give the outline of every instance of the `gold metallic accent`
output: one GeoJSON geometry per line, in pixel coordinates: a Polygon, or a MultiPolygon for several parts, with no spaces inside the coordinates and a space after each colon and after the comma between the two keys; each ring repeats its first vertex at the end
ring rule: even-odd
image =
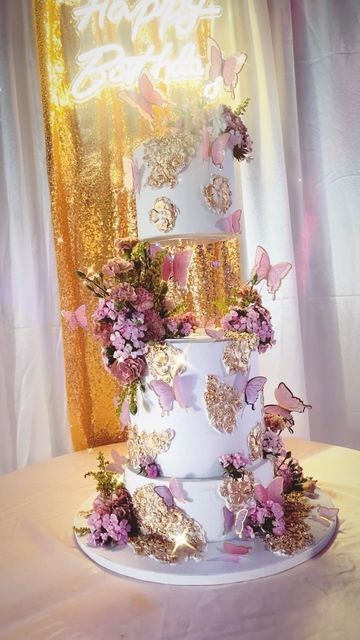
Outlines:
{"type": "Polygon", "coordinates": [[[146,358],[150,374],[156,379],[160,379],[169,384],[171,384],[175,376],[183,373],[186,369],[186,361],[185,356],[182,350],[177,348],[170,344],[158,344],[150,345],[146,358]]]}
{"type": "Polygon", "coordinates": [[[253,496],[254,490],[254,477],[251,472],[245,471],[242,478],[238,478],[228,477],[223,479],[220,484],[218,491],[221,497],[223,497],[226,501],[226,505],[230,511],[236,514],[240,509],[244,507],[246,502],[253,496]]]}
{"type": "Polygon", "coordinates": [[[181,509],[175,506],[168,507],[160,496],[154,491],[155,485],[150,483],[135,490],[132,497],[134,508],[140,525],[141,535],[134,539],[129,540],[136,553],[154,557],[162,562],[173,563],[183,561],[189,558],[200,559],[206,546],[206,540],[205,533],[199,523],[190,517],[181,509]]]}
{"type": "Polygon", "coordinates": [[[209,420],[212,426],[220,432],[228,433],[232,433],[236,426],[236,414],[242,405],[239,392],[230,385],[223,382],[215,375],[207,375],[206,389],[204,395],[204,399],[209,420]]]}
{"type": "Polygon", "coordinates": [[[147,432],[138,430],[136,426],[130,426],[128,429],[128,455],[131,466],[135,467],[139,466],[144,458],[155,460],[158,454],[167,452],[175,435],[175,431],[171,429],[167,429],[159,432],[147,432]]]}
{"type": "Polygon", "coordinates": [[[149,213],[149,217],[150,221],[154,223],[158,230],[165,233],[169,232],[174,228],[176,221],[177,217],[180,212],[177,206],[169,199],[163,196],[156,199],[153,207],[149,213]]]}
{"type": "Polygon", "coordinates": [[[240,372],[244,373],[248,370],[250,357],[252,352],[253,351],[257,350],[259,343],[259,339],[256,334],[242,333],[238,333],[235,339],[226,344],[223,355],[223,362],[228,374],[234,374],[240,372]]]}
{"type": "Polygon", "coordinates": [[[250,432],[248,436],[248,446],[249,456],[250,460],[256,460],[263,457],[263,444],[264,431],[259,421],[255,426],[250,432]]]}
{"type": "Polygon", "coordinates": [[[232,193],[230,187],[229,181],[227,177],[215,174],[211,176],[210,183],[206,186],[202,187],[203,196],[207,205],[211,210],[219,215],[224,215],[232,205],[232,193]]]}
{"type": "Polygon", "coordinates": [[[269,535],[264,538],[266,548],[274,552],[279,552],[283,554],[290,555],[294,554],[307,548],[315,541],[309,525],[305,518],[310,514],[312,507],[305,497],[295,491],[284,496],[284,503],[283,503],[286,531],[282,536],[269,535]]]}
{"type": "Polygon", "coordinates": [[[178,183],[178,174],[186,168],[195,154],[197,142],[192,134],[179,132],[177,135],[164,137],[154,138],[144,143],[144,150],[143,161],[150,169],[150,174],[147,180],[146,184],[153,188],[160,188],[164,186],[172,188],[178,183]]]}

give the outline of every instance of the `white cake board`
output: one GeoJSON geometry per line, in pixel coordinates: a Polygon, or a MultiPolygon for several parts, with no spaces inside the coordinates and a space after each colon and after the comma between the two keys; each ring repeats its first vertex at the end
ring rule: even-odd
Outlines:
{"type": "MultiPolygon", "coordinates": [[[[226,584],[247,581],[276,574],[292,568],[310,559],[324,549],[332,539],[337,529],[337,520],[330,521],[328,527],[320,522],[310,519],[308,520],[315,542],[305,550],[290,556],[267,551],[260,538],[252,541],[253,551],[245,556],[239,556],[237,562],[233,562],[233,556],[222,554],[222,543],[209,543],[201,561],[190,560],[186,562],[172,565],[161,563],[152,558],[136,555],[130,545],[120,548],[99,548],[90,547],[86,542],[86,537],[75,536],[79,546],[86,555],[99,565],[120,575],[150,582],[177,585],[211,585],[226,584]]],[[[333,505],[328,495],[319,490],[315,499],[311,499],[311,504],[332,507],[333,505]]],[[[82,516],[77,515],[74,523],[76,527],[86,526],[86,522],[82,516]]],[[[93,497],[88,500],[80,507],[80,511],[90,511],[93,497]]]]}

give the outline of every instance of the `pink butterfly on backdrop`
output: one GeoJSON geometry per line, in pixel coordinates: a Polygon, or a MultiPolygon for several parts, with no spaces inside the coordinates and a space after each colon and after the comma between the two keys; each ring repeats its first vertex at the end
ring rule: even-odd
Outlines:
{"type": "Polygon", "coordinates": [[[293,411],[301,413],[305,411],[306,408],[311,409],[311,405],[306,404],[299,398],[294,395],[285,383],[281,382],[278,386],[274,393],[276,399],[278,404],[273,404],[265,405],[264,410],[266,414],[274,414],[284,418],[289,422],[288,429],[292,432],[291,426],[295,423],[290,413],[293,411]]]}
{"type": "Polygon", "coordinates": [[[217,42],[208,36],[207,43],[207,53],[208,63],[207,74],[209,82],[212,83],[221,75],[223,81],[225,90],[229,91],[234,99],[235,97],[234,90],[238,82],[238,76],[247,58],[246,53],[236,53],[224,59],[220,48],[217,42]]]}
{"type": "Polygon", "coordinates": [[[187,283],[188,276],[188,272],[193,253],[191,249],[186,251],[176,252],[174,257],[167,255],[163,261],[162,272],[162,278],[167,282],[171,276],[176,284],[181,288],[185,288],[187,283]]]}
{"type": "Polygon", "coordinates": [[[160,90],[154,88],[149,76],[144,70],[140,75],[138,83],[139,92],[131,91],[126,91],[120,92],[120,96],[129,104],[138,109],[139,113],[149,121],[152,122],[153,116],[153,106],[158,106],[160,107],[167,103],[166,98],[160,90]]]}
{"type": "Polygon", "coordinates": [[[75,330],[78,327],[84,328],[84,329],[88,327],[87,319],[86,314],[86,305],[82,304],[74,312],[70,311],[62,310],[61,314],[67,322],[68,326],[71,330],[75,330]]]}
{"type": "Polygon", "coordinates": [[[112,472],[118,474],[123,474],[124,470],[124,466],[128,461],[129,460],[125,457],[120,455],[115,449],[111,450],[111,454],[113,459],[113,462],[108,464],[106,468],[106,471],[112,472]]]}
{"type": "Polygon", "coordinates": [[[279,263],[275,265],[271,265],[268,253],[266,251],[263,247],[258,246],[256,250],[255,265],[250,274],[250,279],[253,279],[256,275],[256,284],[265,279],[266,279],[268,291],[269,293],[273,294],[273,299],[275,299],[276,293],[280,287],[282,281],[289,272],[292,267],[291,263],[287,262],[279,263]]]}
{"type": "Polygon", "coordinates": [[[169,507],[174,506],[174,499],[178,501],[183,503],[189,500],[180,482],[176,478],[172,478],[169,482],[169,486],[163,485],[159,485],[154,488],[155,492],[161,497],[162,497],[165,503],[169,507]]]}
{"type": "Polygon", "coordinates": [[[124,181],[124,185],[126,189],[140,193],[141,184],[142,178],[144,171],[144,166],[140,169],[136,161],[124,156],[123,159],[124,181]]]}
{"type": "Polygon", "coordinates": [[[226,234],[236,234],[240,232],[240,223],[242,211],[238,209],[231,214],[219,220],[215,225],[226,234]]]}
{"type": "Polygon", "coordinates": [[[203,129],[203,160],[205,161],[211,158],[213,164],[222,168],[223,163],[225,155],[226,147],[230,138],[230,133],[225,133],[219,134],[215,140],[211,143],[210,143],[208,130],[205,126],[203,129]]]}
{"type": "Polygon", "coordinates": [[[161,380],[154,379],[149,383],[152,390],[154,391],[158,398],[159,406],[161,407],[163,415],[169,413],[173,408],[175,399],[182,408],[186,408],[190,405],[188,405],[183,392],[181,376],[175,376],[173,382],[173,386],[161,380]]]}
{"type": "Polygon", "coordinates": [[[282,504],[283,500],[283,477],[277,476],[270,483],[267,488],[260,484],[255,484],[254,489],[254,498],[262,504],[266,504],[267,501],[271,501],[282,504]]]}
{"type": "Polygon", "coordinates": [[[251,405],[251,406],[254,411],[256,401],[258,400],[259,394],[262,391],[267,380],[267,378],[263,376],[256,376],[247,381],[245,377],[245,383],[242,390],[241,390],[244,394],[245,400],[247,404],[251,405]]]}

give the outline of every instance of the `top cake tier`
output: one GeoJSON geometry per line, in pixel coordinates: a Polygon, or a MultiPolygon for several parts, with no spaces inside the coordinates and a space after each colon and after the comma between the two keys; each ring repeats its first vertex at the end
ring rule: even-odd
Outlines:
{"type": "Polygon", "coordinates": [[[191,141],[189,136],[180,133],[178,136],[150,140],[139,147],[135,152],[134,157],[139,175],[139,183],[136,195],[138,239],[165,242],[178,238],[192,238],[203,242],[221,240],[238,231],[238,214],[231,215],[241,207],[241,185],[235,183],[234,166],[234,156],[231,148],[225,148],[222,166],[216,166],[210,157],[204,161],[202,143],[191,141]]]}

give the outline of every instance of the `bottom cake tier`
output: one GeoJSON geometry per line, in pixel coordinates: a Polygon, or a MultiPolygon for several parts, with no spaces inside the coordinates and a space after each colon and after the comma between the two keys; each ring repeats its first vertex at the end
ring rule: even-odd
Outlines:
{"type": "MultiPolygon", "coordinates": [[[[231,478],[216,477],[218,478],[207,478],[185,479],[180,481],[181,490],[184,496],[184,501],[174,498],[175,504],[185,512],[187,516],[195,520],[203,528],[207,542],[219,541],[231,538],[234,534],[224,533],[226,526],[224,528],[224,509],[232,500],[241,500],[243,496],[238,494],[242,486],[231,478]]],[[[261,460],[246,468],[243,490],[248,491],[254,483],[258,483],[267,488],[273,478],[273,463],[269,460],[261,460]]],[[[132,496],[138,490],[143,489],[147,484],[156,488],[169,487],[172,478],[161,477],[151,479],[135,472],[131,467],[126,466],[124,478],[125,486],[132,496]]]]}

